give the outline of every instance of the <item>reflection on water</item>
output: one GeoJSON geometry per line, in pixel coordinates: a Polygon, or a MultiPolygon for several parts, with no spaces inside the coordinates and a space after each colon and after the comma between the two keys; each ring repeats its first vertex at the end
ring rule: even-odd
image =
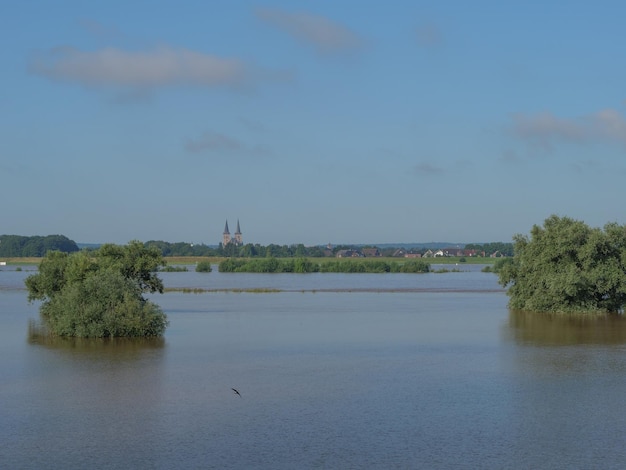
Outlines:
{"type": "Polygon", "coordinates": [[[92,354],[97,355],[102,354],[113,355],[118,358],[131,358],[140,354],[143,350],[164,348],[165,344],[165,340],[161,337],[139,338],[85,338],[63,337],[53,336],[48,333],[45,328],[40,322],[31,319],[28,324],[28,343],[32,345],[39,345],[51,349],[59,351],[69,351],[82,353],[88,355],[92,354]]]}
{"type": "Polygon", "coordinates": [[[626,343],[626,318],[622,315],[579,315],[545,314],[533,312],[509,311],[508,330],[514,340],[522,344],[545,345],[610,344],[621,344],[626,343]]]}

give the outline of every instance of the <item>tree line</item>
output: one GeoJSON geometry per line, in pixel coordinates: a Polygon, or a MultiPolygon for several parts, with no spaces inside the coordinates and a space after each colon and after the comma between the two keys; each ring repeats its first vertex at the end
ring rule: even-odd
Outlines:
{"type": "MultiPolygon", "coordinates": [[[[328,256],[335,256],[339,251],[346,250],[358,251],[367,248],[379,248],[374,245],[337,245],[330,248],[319,246],[306,246],[302,244],[281,245],[275,244],[264,245],[251,243],[240,246],[229,244],[225,246],[220,243],[216,248],[202,244],[193,244],[184,242],[174,243],[153,240],[145,243],[146,247],[157,247],[165,257],[178,256],[213,257],[256,258],[272,257],[277,258],[320,258],[328,256]]],[[[469,244],[464,246],[466,250],[472,249],[485,254],[487,256],[497,252],[504,256],[513,256],[513,243],[494,242],[482,244],[469,244]]],[[[398,249],[405,249],[401,246],[395,247],[386,247],[378,250],[383,257],[392,257],[398,249]]],[[[427,252],[428,248],[405,250],[410,252],[423,254],[427,252]]]]}
{"type": "MultiPolygon", "coordinates": [[[[359,246],[355,245],[338,245],[331,248],[320,246],[306,246],[302,244],[279,245],[275,244],[264,245],[251,243],[239,246],[233,244],[213,246],[183,242],[170,242],[155,240],[151,240],[144,243],[145,248],[157,248],[165,258],[174,256],[256,258],[274,257],[279,258],[319,258],[327,256],[335,256],[339,250],[359,250],[365,248],[378,248],[374,245],[359,246]]],[[[63,235],[34,236],[0,235],[0,257],[44,257],[48,251],[58,251],[66,253],[71,253],[81,250],[76,243],[63,235]]],[[[505,256],[513,256],[513,243],[507,243],[495,242],[483,244],[471,244],[465,245],[465,249],[474,249],[480,252],[484,252],[488,256],[496,251],[505,256]]],[[[391,257],[400,247],[386,247],[379,250],[382,256],[391,257]]],[[[406,250],[407,251],[424,254],[428,248],[406,250]]]]}
{"type": "Polygon", "coordinates": [[[0,235],[0,257],[44,257],[48,251],[58,251],[66,253],[70,253],[80,251],[76,243],[65,236],[61,235],[35,236],[0,235]]]}

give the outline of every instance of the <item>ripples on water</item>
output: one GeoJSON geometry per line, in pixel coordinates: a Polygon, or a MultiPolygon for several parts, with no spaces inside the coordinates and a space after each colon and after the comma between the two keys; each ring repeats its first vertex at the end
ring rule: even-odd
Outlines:
{"type": "Polygon", "coordinates": [[[477,272],[418,275],[388,274],[242,275],[163,273],[166,286],[226,289],[276,288],[284,291],[265,294],[222,292],[199,294],[168,293],[154,298],[168,314],[171,324],[162,341],[38,340],[28,336],[28,320],[37,317],[37,305],[29,305],[20,284],[28,273],[0,273],[0,405],[4,413],[0,425],[0,468],[569,468],[623,468],[626,464],[622,434],[626,413],[619,404],[626,388],[626,327],[622,318],[580,319],[531,315],[508,311],[506,294],[497,286],[494,275],[477,272]],[[231,387],[241,390],[241,398],[233,394],[231,387]]]}

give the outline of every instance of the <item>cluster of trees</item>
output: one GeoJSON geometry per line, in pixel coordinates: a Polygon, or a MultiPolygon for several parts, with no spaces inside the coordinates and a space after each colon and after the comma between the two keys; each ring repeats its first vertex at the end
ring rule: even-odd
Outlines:
{"type": "Polygon", "coordinates": [[[40,311],[44,327],[52,336],[73,337],[143,337],[162,336],[167,325],[167,318],[158,305],[144,298],[143,293],[163,292],[163,285],[156,273],[159,268],[165,265],[161,253],[156,249],[145,248],[142,242],[134,241],[125,246],[106,244],[93,252],[81,251],[70,254],[57,251],[49,251],[40,263],[38,273],[30,276],[25,280],[29,301],[42,300],[40,311]]]}
{"type": "Polygon", "coordinates": [[[48,251],[58,251],[66,253],[71,253],[79,251],[79,248],[75,242],[62,235],[34,236],[0,235],[0,257],[44,257],[48,251]]]}
{"type": "Polygon", "coordinates": [[[503,264],[499,271],[499,281],[504,286],[509,286],[510,307],[518,310],[554,313],[623,313],[626,302],[626,227],[613,223],[605,225],[603,229],[590,227],[583,222],[554,215],[546,219],[543,226],[534,225],[529,236],[515,235],[514,240],[514,256],[511,262],[503,264]]]}
{"type": "Polygon", "coordinates": [[[424,273],[430,271],[430,265],[420,260],[412,260],[401,263],[395,262],[390,263],[380,260],[335,260],[323,262],[314,262],[307,258],[281,258],[270,257],[249,260],[232,258],[225,259],[219,265],[219,272],[242,272],[265,273],[301,273],[324,272],[349,273],[424,273]]]}
{"type": "Polygon", "coordinates": [[[320,246],[306,247],[302,244],[284,245],[280,245],[272,244],[265,246],[258,244],[246,244],[242,246],[237,246],[233,244],[229,244],[225,246],[221,244],[217,247],[212,247],[202,244],[195,244],[182,242],[176,243],[172,243],[152,240],[145,243],[146,247],[157,247],[165,257],[172,256],[218,257],[244,257],[248,258],[267,257],[277,257],[281,258],[294,257],[325,257],[324,251],[320,246]]]}
{"type": "Polygon", "coordinates": [[[201,261],[196,264],[195,272],[201,272],[205,273],[212,272],[212,267],[210,262],[208,261],[201,261]]]}

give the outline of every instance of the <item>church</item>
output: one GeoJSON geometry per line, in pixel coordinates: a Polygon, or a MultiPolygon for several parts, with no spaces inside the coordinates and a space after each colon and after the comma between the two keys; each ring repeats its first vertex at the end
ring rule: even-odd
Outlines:
{"type": "Polygon", "coordinates": [[[237,227],[233,237],[231,236],[228,225],[228,221],[226,220],[225,228],[223,233],[223,237],[222,244],[224,247],[232,243],[235,246],[243,246],[242,234],[240,228],[239,219],[237,222],[237,227]]]}

